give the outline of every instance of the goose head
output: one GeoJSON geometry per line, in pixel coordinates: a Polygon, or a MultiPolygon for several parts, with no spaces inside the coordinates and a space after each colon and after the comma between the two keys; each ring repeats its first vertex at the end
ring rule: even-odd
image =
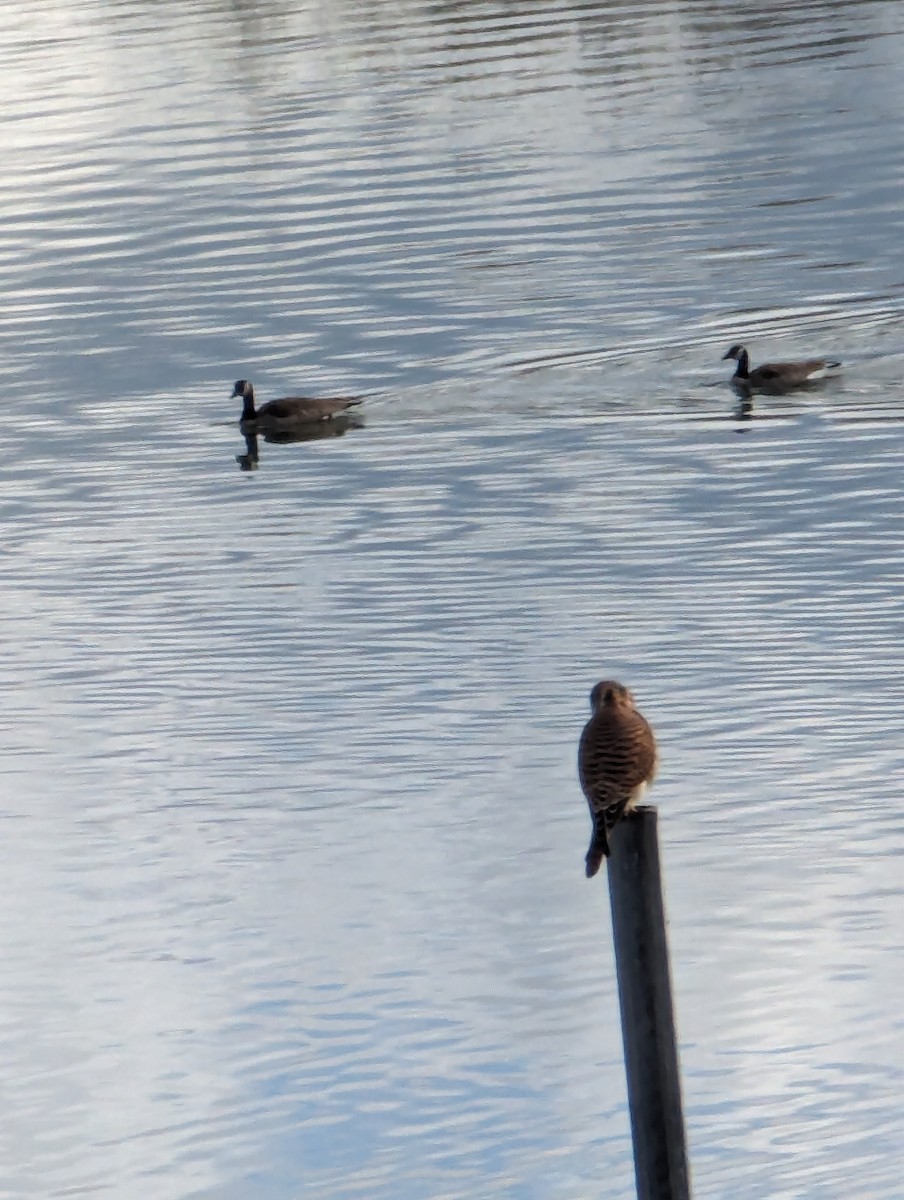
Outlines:
{"type": "Polygon", "coordinates": [[[254,392],[251,382],[243,379],[235,382],[231,398],[240,397],[243,399],[243,409],[241,419],[243,421],[251,421],[255,419],[254,392]]]}

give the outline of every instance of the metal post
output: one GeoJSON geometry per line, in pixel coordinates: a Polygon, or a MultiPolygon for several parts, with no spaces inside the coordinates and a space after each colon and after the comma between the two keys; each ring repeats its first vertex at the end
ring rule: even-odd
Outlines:
{"type": "Polygon", "coordinates": [[[659,861],[656,807],[644,806],[623,817],[612,833],[608,875],[638,1200],[691,1200],[671,991],[668,950],[659,861]]]}

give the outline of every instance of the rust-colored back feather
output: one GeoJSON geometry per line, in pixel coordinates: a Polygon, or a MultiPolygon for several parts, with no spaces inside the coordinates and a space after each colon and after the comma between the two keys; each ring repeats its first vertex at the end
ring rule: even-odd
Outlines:
{"type": "Polygon", "coordinates": [[[628,689],[614,681],[604,681],[595,687],[592,696],[594,711],[580,738],[578,760],[579,778],[590,809],[594,830],[586,861],[587,875],[594,875],[609,852],[608,835],[620,817],[634,805],[646,785],[654,779],[657,763],[657,753],[655,739],[650,725],[636,708],[628,689]]]}

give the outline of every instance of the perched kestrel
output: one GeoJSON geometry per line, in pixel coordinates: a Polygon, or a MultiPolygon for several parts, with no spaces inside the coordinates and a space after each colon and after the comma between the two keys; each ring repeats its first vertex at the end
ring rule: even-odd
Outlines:
{"type": "Polygon", "coordinates": [[[618,682],[607,680],[597,683],[590,695],[592,714],[581,735],[578,759],[579,778],[590,808],[594,831],[586,857],[586,876],[591,877],[598,873],[603,857],[609,855],[609,833],[621,816],[632,808],[642,795],[646,784],[653,782],[657,765],[657,750],[652,728],[635,707],[633,698],[628,689],[618,682]]]}

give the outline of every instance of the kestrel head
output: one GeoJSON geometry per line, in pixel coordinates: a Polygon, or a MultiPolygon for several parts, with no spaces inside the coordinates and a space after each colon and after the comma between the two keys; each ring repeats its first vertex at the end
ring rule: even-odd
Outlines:
{"type": "Polygon", "coordinates": [[[603,680],[596,684],[590,693],[590,703],[592,712],[596,713],[605,707],[618,708],[624,707],[633,708],[634,704],[633,696],[625,686],[613,680],[603,680]]]}

